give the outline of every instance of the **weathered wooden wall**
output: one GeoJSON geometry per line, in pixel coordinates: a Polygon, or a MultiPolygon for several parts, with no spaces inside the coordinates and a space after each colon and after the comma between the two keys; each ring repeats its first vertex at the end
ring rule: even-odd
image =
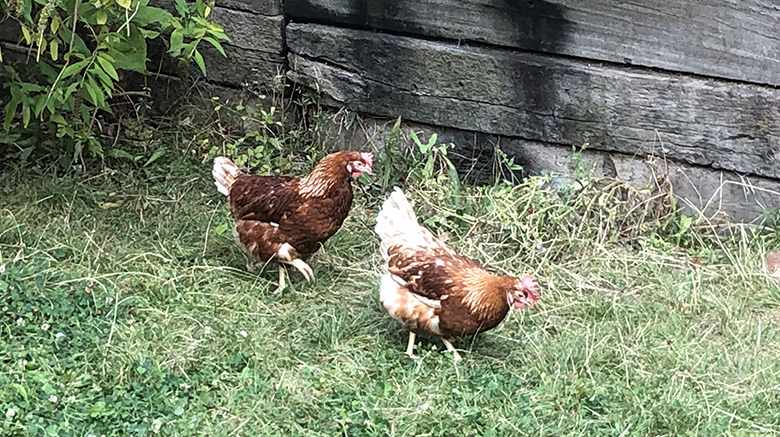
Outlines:
{"type": "MultiPolygon", "coordinates": [[[[222,43],[227,57],[223,57],[218,51],[205,42],[199,46],[207,66],[207,79],[210,83],[235,88],[249,86],[269,88],[279,84],[278,76],[283,75],[285,62],[284,31],[285,18],[282,13],[280,0],[217,0],[209,19],[222,25],[231,41],[222,43]]],[[[162,73],[176,75],[177,67],[165,56],[163,47],[155,47],[150,50],[150,70],[158,72],[159,66],[162,73]]],[[[150,0],[157,6],[173,10],[173,0],[150,0]]],[[[194,64],[190,74],[197,76],[201,74],[194,64]]]]}
{"type": "Polygon", "coordinates": [[[652,155],[669,161],[682,182],[678,191],[694,208],[714,207],[742,220],[751,219],[764,207],[780,207],[780,3],[752,0],[737,2],[687,0],[671,3],[658,0],[639,2],[592,0],[521,1],[499,0],[364,1],[360,0],[285,0],[287,57],[294,81],[318,87],[333,102],[373,116],[395,118],[478,134],[475,138],[492,137],[492,141],[476,141],[469,146],[488,149],[497,141],[533,168],[562,150],[588,142],[595,156],[614,156],[624,171],[610,170],[618,176],[641,183],[655,170],[645,158],[652,155]],[[715,184],[732,179],[736,184],[715,184]]]}
{"type": "MultiPolygon", "coordinates": [[[[463,155],[481,155],[498,144],[534,174],[544,170],[566,171],[571,147],[589,143],[588,156],[599,172],[645,185],[662,169],[676,185],[676,192],[694,210],[720,211],[740,220],[750,220],[767,208],[780,208],[780,2],[764,0],[682,0],[678,1],[570,0],[218,0],[211,17],[224,26],[232,41],[224,45],[229,59],[205,47],[209,83],[239,89],[246,86],[268,88],[279,85],[280,73],[322,92],[324,104],[337,108],[344,106],[362,113],[370,130],[384,130],[385,120],[401,116],[409,125],[438,132],[457,143],[463,155]],[[653,164],[665,159],[664,167],[653,164]]],[[[176,66],[164,59],[162,48],[150,49],[150,70],[176,75],[176,66]]],[[[341,146],[362,148],[372,138],[352,132],[341,146]]],[[[17,33],[0,28],[0,40],[17,33]]],[[[172,0],[156,0],[157,4],[172,7],[172,0]]]]}

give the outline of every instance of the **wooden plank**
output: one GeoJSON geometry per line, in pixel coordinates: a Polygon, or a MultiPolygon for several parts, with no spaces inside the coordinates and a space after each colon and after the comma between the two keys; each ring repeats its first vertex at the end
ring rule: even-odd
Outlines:
{"type": "MultiPolygon", "coordinates": [[[[210,82],[236,87],[243,85],[252,85],[264,87],[273,87],[278,82],[275,78],[283,68],[285,58],[281,55],[245,49],[231,45],[223,45],[227,58],[222,56],[216,49],[209,44],[203,44],[200,48],[206,66],[207,78],[210,82]]],[[[195,62],[191,62],[188,71],[180,71],[179,63],[166,52],[166,47],[158,40],[149,40],[147,57],[151,60],[147,63],[147,69],[151,72],[160,73],[178,77],[188,74],[193,77],[203,77],[195,62]]]]}
{"type": "MultiPolygon", "coordinates": [[[[269,16],[282,15],[282,8],[279,0],[218,0],[214,8],[224,8],[264,15],[269,16]]],[[[172,0],[150,0],[149,4],[153,6],[165,9],[177,16],[178,16],[175,7],[175,2],[172,0]]],[[[208,19],[213,18],[209,15],[208,19]]]]}
{"type": "MultiPolygon", "coordinates": [[[[572,148],[525,140],[406,122],[402,121],[398,146],[403,149],[416,147],[408,134],[412,129],[424,143],[435,132],[439,143],[455,143],[448,155],[470,183],[493,183],[495,152],[496,146],[522,166],[525,174],[538,175],[544,172],[553,174],[552,184],[556,186],[572,184],[571,175],[576,173],[576,166],[585,164],[596,175],[616,178],[638,187],[655,187],[657,182],[665,177],[671,184],[684,213],[697,215],[700,211],[708,217],[728,218],[740,222],[751,222],[761,217],[763,212],[780,207],[780,180],[755,177],[743,177],[736,174],[704,167],[680,164],[658,158],[650,159],[630,155],[589,150],[579,151],[580,159],[575,159],[572,148]]],[[[395,119],[380,119],[364,115],[359,123],[342,123],[340,117],[324,117],[325,123],[318,128],[318,141],[322,144],[339,144],[346,148],[354,147],[381,150],[387,145],[395,119]]]]}
{"type": "Polygon", "coordinates": [[[780,90],[774,88],[709,80],[588,64],[578,61],[497,49],[460,47],[453,44],[320,25],[291,23],[287,27],[288,59],[295,81],[317,86],[329,97],[358,111],[376,115],[403,118],[429,124],[565,145],[578,145],[588,141],[595,149],[641,155],[652,154],[694,164],[777,178],[780,173],[780,90]]]}
{"type": "Polygon", "coordinates": [[[218,6],[236,10],[247,11],[265,15],[282,15],[282,10],[280,0],[218,0],[218,6]]]}
{"type": "Polygon", "coordinates": [[[467,42],[471,41],[509,47],[605,61],[629,64],[765,84],[780,85],[780,2],[764,0],[721,1],[717,0],[682,0],[671,2],[664,0],[623,1],[585,0],[431,0],[423,1],[285,0],[284,6],[285,15],[295,21],[310,21],[467,42]]]}
{"type": "MultiPolygon", "coordinates": [[[[280,15],[270,16],[245,11],[235,10],[216,6],[208,18],[221,25],[231,40],[223,45],[233,45],[240,48],[276,54],[282,54],[284,50],[283,35],[284,17],[280,15]]],[[[20,28],[17,21],[6,20],[0,28],[0,40],[16,42],[20,34],[20,28]]],[[[175,13],[172,4],[165,4],[175,13]]],[[[206,41],[202,45],[209,45],[206,41]]],[[[162,3],[159,0],[155,3],[162,3]]]]}
{"type": "MultiPolygon", "coordinates": [[[[281,74],[284,66],[284,56],[277,55],[231,46],[225,46],[226,58],[211,47],[204,48],[203,55],[207,70],[208,79],[212,82],[234,86],[259,86],[264,89],[273,87],[278,85],[279,81],[276,77],[281,74]]],[[[193,62],[191,70],[192,75],[200,75],[200,71],[193,62]]]]}
{"type": "Polygon", "coordinates": [[[230,43],[222,43],[226,45],[232,45],[244,49],[276,54],[281,54],[284,50],[283,40],[284,16],[268,16],[247,12],[218,7],[215,7],[210,18],[216,23],[220,24],[230,39],[230,43]]]}

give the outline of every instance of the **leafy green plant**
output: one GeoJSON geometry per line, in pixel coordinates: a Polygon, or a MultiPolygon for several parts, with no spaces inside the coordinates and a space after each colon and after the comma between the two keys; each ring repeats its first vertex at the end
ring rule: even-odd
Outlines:
{"type": "Polygon", "coordinates": [[[523,167],[515,162],[515,157],[510,157],[496,144],[494,148],[493,172],[492,179],[495,183],[516,184],[520,182],[520,180],[517,175],[523,171],[523,167]]]}
{"type": "Polygon", "coordinates": [[[455,166],[448,156],[448,151],[455,146],[451,143],[437,144],[438,136],[435,132],[429,136],[427,142],[423,143],[416,132],[412,129],[409,130],[409,137],[413,143],[411,147],[405,147],[402,143],[401,118],[399,117],[395,122],[389,133],[389,137],[382,154],[378,155],[376,167],[380,170],[376,180],[383,193],[397,185],[405,185],[410,182],[419,182],[445,184],[456,192],[460,190],[460,178],[455,166]]]}
{"type": "Polygon", "coordinates": [[[283,170],[289,166],[290,162],[281,162],[279,158],[283,149],[284,136],[279,134],[279,128],[283,127],[282,118],[274,105],[267,109],[260,108],[257,115],[250,115],[242,104],[231,108],[219,104],[215,107],[215,111],[220,111],[224,108],[231,111],[253,126],[253,128],[237,138],[229,141],[221,146],[215,145],[209,149],[208,156],[212,158],[216,156],[223,155],[230,157],[238,166],[256,168],[263,173],[267,173],[274,169],[279,169],[283,170]]]}
{"type": "Polygon", "coordinates": [[[112,113],[111,100],[128,94],[121,87],[124,76],[130,72],[147,74],[147,40],[158,39],[169,33],[168,53],[184,64],[194,60],[205,76],[206,71],[199,45],[204,41],[212,45],[224,55],[220,42],[228,39],[221,27],[207,20],[214,1],[198,0],[191,4],[176,0],[175,7],[178,17],[163,9],[149,5],[149,0],[99,0],[92,2],[76,0],[0,0],[0,12],[18,28],[20,43],[28,46],[36,62],[20,68],[5,64],[6,86],[11,98],[5,103],[4,140],[20,147],[22,159],[28,157],[33,147],[47,139],[53,144],[61,144],[72,154],[70,163],[80,159],[84,150],[103,157],[104,149],[95,132],[101,113],[112,113]]]}
{"type": "Polygon", "coordinates": [[[421,176],[424,178],[434,178],[439,182],[448,182],[457,191],[459,188],[459,176],[456,168],[447,155],[448,150],[454,147],[453,143],[440,144],[436,144],[438,137],[436,133],[431,134],[427,143],[423,144],[414,131],[413,129],[409,131],[410,136],[417,148],[418,152],[422,155],[424,164],[422,170],[421,176]]]}

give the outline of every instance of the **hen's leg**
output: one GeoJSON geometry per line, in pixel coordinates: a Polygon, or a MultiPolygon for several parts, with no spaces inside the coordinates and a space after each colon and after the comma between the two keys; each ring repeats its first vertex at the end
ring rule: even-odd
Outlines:
{"type": "Polygon", "coordinates": [[[446,347],[448,351],[454,352],[453,353],[453,357],[455,361],[460,361],[463,359],[462,358],[458,352],[454,347],[451,342],[443,338],[442,339],[442,340],[446,347]]]}
{"type": "Polygon", "coordinates": [[[415,341],[416,334],[414,332],[410,331],[406,353],[410,358],[414,359],[418,358],[413,354],[413,349],[415,341]]]}
{"type": "Polygon", "coordinates": [[[278,287],[274,294],[277,294],[281,292],[285,287],[286,286],[285,281],[285,267],[281,264],[278,265],[279,275],[279,280],[278,287]]]}

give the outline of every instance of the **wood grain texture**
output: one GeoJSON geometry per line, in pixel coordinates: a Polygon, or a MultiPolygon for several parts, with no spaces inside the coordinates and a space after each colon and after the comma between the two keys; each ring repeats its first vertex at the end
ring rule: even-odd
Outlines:
{"type": "Polygon", "coordinates": [[[282,15],[282,9],[280,0],[220,0],[217,2],[218,6],[237,10],[253,12],[264,15],[282,15]]]}
{"type": "MultiPolygon", "coordinates": [[[[614,177],[640,187],[654,187],[658,178],[667,177],[671,183],[685,214],[697,214],[700,210],[708,217],[721,218],[725,215],[738,222],[750,222],[761,216],[767,209],[780,208],[780,180],[751,176],[742,176],[731,172],[646,157],[585,149],[579,155],[596,176],[614,177]]],[[[467,183],[494,184],[495,149],[499,147],[518,164],[522,166],[525,174],[538,175],[544,172],[552,173],[554,186],[571,184],[570,175],[575,174],[577,166],[583,163],[574,157],[572,147],[519,139],[416,123],[405,120],[401,125],[398,147],[403,150],[417,147],[408,132],[412,129],[424,143],[435,132],[440,143],[452,143],[456,146],[447,153],[449,157],[461,171],[461,176],[467,183]]],[[[321,135],[320,144],[352,144],[381,151],[389,142],[396,119],[362,116],[359,123],[347,124],[340,122],[333,109],[320,129],[321,135]]]]}
{"type": "Polygon", "coordinates": [[[765,84],[780,85],[780,3],[768,0],[722,1],[718,0],[685,0],[670,2],[662,0],[627,1],[579,0],[530,1],[500,0],[439,0],[417,1],[389,0],[370,1],[346,0],[286,0],[284,6],[285,15],[295,21],[309,21],[453,40],[470,41],[520,49],[572,56],[580,58],[638,65],[765,84]]]}
{"type": "Polygon", "coordinates": [[[695,164],[780,179],[780,90],[763,86],[730,83],[592,64],[578,61],[498,49],[459,47],[453,44],[312,24],[291,23],[287,27],[288,59],[295,81],[318,86],[329,97],[358,111],[381,116],[398,117],[435,125],[565,145],[578,145],[588,141],[594,149],[640,155],[653,154],[695,164]]]}
{"type": "Polygon", "coordinates": [[[210,17],[214,22],[221,25],[230,39],[229,43],[224,41],[223,45],[232,45],[243,49],[276,54],[281,54],[284,49],[283,39],[284,17],[280,15],[276,16],[268,16],[242,11],[218,7],[215,7],[210,17]]]}

